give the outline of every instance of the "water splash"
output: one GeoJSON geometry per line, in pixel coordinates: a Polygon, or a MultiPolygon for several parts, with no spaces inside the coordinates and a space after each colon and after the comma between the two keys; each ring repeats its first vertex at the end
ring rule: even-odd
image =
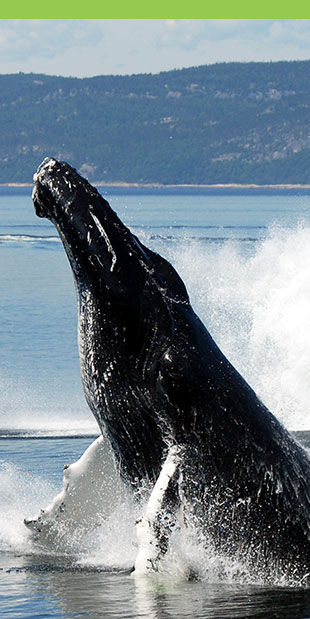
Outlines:
{"type": "Polygon", "coordinates": [[[34,509],[39,509],[43,497],[47,500],[51,499],[55,492],[55,486],[46,480],[38,476],[35,477],[26,472],[22,471],[13,464],[0,460],[0,550],[8,552],[21,552],[26,554],[32,551],[32,547],[29,533],[23,523],[23,518],[31,505],[34,509]]]}
{"type": "MultiPolygon", "coordinates": [[[[130,570],[134,565],[138,549],[138,543],[135,524],[138,516],[143,512],[143,505],[137,506],[130,493],[122,494],[116,502],[111,513],[101,518],[98,509],[100,501],[93,507],[98,513],[97,527],[91,520],[89,527],[86,521],[75,527],[68,527],[66,522],[61,523],[51,531],[52,535],[41,540],[30,533],[22,522],[25,515],[39,510],[43,503],[51,501],[57,490],[56,486],[42,477],[21,472],[15,465],[0,462],[0,551],[25,556],[39,556],[48,560],[49,569],[53,569],[53,565],[61,565],[70,570],[78,569],[108,571],[117,571],[130,570]]],[[[147,572],[148,580],[161,587],[194,579],[206,583],[245,584],[291,586],[303,586],[296,573],[287,577],[276,564],[267,576],[259,565],[251,565],[251,558],[220,554],[195,524],[194,520],[185,520],[180,516],[171,535],[167,552],[158,564],[156,572],[147,572]]],[[[147,577],[141,571],[134,575],[137,581],[142,581],[147,577]]],[[[109,491],[113,485],[113,472],[109,491]]]]}
{"type": "Polygon", "coordinates": [[[310,309],[310,281],[308,271],[310,256],[310,228],[300,224],[296,229],[272,228],[265,239],[249,246],[234,241],[212,246],[200,243],[177,247],[169,250],[169,257],[186,283],[195,309],[225,354],[250,384],[268,407],[290,430],[310,430],[309,404],[310,400],[310,309]]]}

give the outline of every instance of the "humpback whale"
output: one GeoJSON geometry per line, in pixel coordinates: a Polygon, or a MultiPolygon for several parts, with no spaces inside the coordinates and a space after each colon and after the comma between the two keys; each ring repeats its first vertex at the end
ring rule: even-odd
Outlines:
{"type": "Polygon", "coordinates": [[[48,218],[56,226],[73,271],[78,303],[78,336],[81,373],[86,399],[101,429],[110,440],[123,479],[136,491],[144,484],[154,489],[144,515],[138,523],[141,531],[152,530],[157,540],[157,549],[148,562],[154,568],[160,554],[165,552],[174,523],[174,516],[182,506],[185,521],[193,520],[202,534],[216,549],[230,556],[237,555],[267,571],[276,569],[307,580],[310,570],[310,460],[306,452],[259,399],[253,390],[223,354],[192,308],[184,283],[169,262],[145,246],[121,221],[100,193],[66,163],[47,158],[42,163],[34,176],[33,200],[37,216],[48,218]],[[167,520],[162,517],[163,509],[172,516],[167,520]]]}

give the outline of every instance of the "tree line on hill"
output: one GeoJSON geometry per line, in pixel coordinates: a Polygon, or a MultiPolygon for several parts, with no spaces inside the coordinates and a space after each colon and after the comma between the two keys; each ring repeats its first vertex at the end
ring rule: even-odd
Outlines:
{"type": "Polygon", "coordinates": [[[0,75],[0,121],[1,125],[0,182],[31,182],[33,173],[43,157],[48,156],[66,160],[92,181],[140,183],[193,184],[239,183],[243,184],[310,183],[310,61],[267,63],[224,63],[151,74],[124,76],[101,76],[83,79],[31,74],[0,75]]]}

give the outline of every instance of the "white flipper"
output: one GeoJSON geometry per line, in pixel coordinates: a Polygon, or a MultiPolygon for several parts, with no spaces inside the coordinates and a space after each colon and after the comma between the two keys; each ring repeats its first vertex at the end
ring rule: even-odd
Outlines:
{"type": "Polygon", "coordinates": [[[46,508],[42,509],[36,516],[24,520],[25,525],[43,542],[53,542],[55,535],[65,533],[67,534],[79,528],[93,529],[101,523],[103,519],[109,516],[125,492],[125,488],[115,467],[112,455],[106,440],[101,435],[89,446],[80,459],[68,466],[64,466],[63,489],[46,508]]]}
{"type": "Polygon", "coordinates": [[[179,502],[178,489],[178,483],[179,467],[181,459],[181,448],[175,445],[170,448],[170,449],[145,509],[143,516],[137,520],[136,524],[137,528],[138,548],[138,552],[135,563],[135,575],[144,575],[149,572],[158,570],[158,563],[167,550],[167,545],[171,531],[175,523],[176,511],[176,507],[179,502]]]}

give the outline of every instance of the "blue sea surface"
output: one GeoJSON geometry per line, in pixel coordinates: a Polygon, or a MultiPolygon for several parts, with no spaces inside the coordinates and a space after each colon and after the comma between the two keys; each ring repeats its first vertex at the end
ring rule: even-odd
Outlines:
{"type": "MultiPolygon", "coordinates": [[[[63,465],[76,460],[98,434],[97,425],[85,402],[80,377],[76,332],[77,328],[75,289],[69,264],[54,227],[46,220],[35,217],[30,191],[16,192],[0,193],[0,348],[0,617],[21,618],[39,617],[138,618],[279,617],[310,618],[310,590],[275,580],[267,586],[259,575],[256,582],[228,566],[202,566],[202,582],[186,582],[173,572],[162,581],[137,582],[130,573],[135,547],[130,521],[130,507],[118,513],[107,529],[81,541],[81,548],[59,553],[34,549],[22,521],[47,505],[61,488],[63,465]]],[[[121,218],[144,243],[167,257],[175,266],[186,283],[194,307],[222,349],[279,419],[310,447],[310,282],[308,273],[310,260],[310,197],[293,195],[270,196],[252,195],[146,195],[105,195],[121,218]]],[[[199,552],[194,560],[201,561],[199,552]]]]}

